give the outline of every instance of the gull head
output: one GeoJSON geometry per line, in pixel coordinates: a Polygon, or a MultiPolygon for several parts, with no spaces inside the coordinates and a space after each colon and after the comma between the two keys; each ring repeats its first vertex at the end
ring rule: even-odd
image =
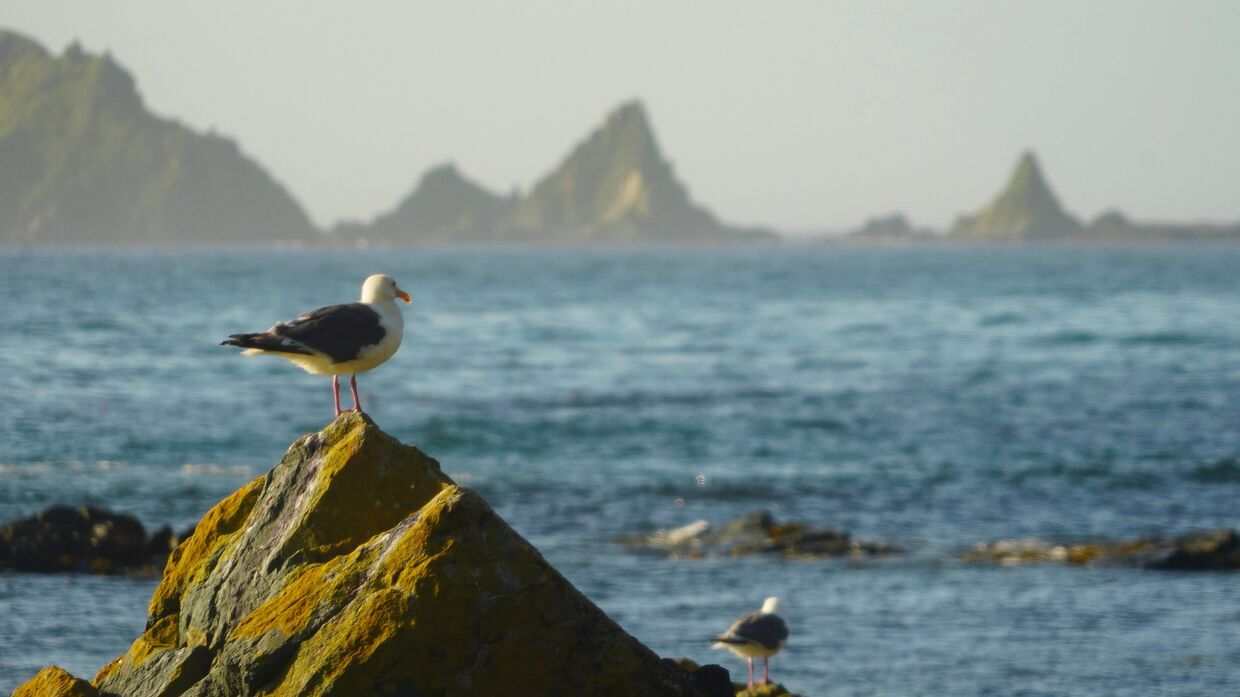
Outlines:
{"type": "Polygon", "coordinates": [[[781,608],[780,600],[776,597],[767,597],[764,602],[760,611],[765,614],[777,614],[781,608]]]}
{"type": "Polygon", "coordinates": [[[392,302],[398,298],[408,302],[412,301],[410,295],[398,287],[394,279],[384,274],[375,274],[368,277],[363,284],[361,294],[361,301],[365,303],[392,302]]]}

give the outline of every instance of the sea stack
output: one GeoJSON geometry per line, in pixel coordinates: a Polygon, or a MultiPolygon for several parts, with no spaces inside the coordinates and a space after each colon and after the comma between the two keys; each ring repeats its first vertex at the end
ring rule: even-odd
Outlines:
{"type": "Polygon", "coordinates": [[[990,204],[974,215],[961,216],[951,230],[950,237],[958,240],[1012,242],[1065,240],[1081,234],[1081,223],[1063,209],[1044,177],[1034,153],[1026,150],[1022,155],[1015,168],[1007,185],[990,204]]]}
{"type": "MultiPolygon", "coordinates": [[[[475,493],[457,486],[429,456],[386,435],[365,414],[345,413],[320,432],[299,438],[274,468],[233,493],[207,513],[191,537],[172,554],[151,602],[145,631],[126,653],[104,667],[92,681],[99,694],[120,696],[375,695],[623,695],[704,697],[689,673],[661,659],[618,626],[562,576],[475,493]]],[[[38,679],[70,684],[71,678],[49,668],[38,679]]]]}
{"type": "Polygon", "coordinates": [[[509,236],[514,239],[574,242],[721,242],[761,239],[769,236],[761,231],[743,230],[721,224],[710,212],[692,202],[684,185],[676,177],[669,162],[662,155],[643,105],[637,101],[624,103],[609,114],[602,125],[581,142],[556,169],[541,179],[519,203],[510,221],[509,236]]]}

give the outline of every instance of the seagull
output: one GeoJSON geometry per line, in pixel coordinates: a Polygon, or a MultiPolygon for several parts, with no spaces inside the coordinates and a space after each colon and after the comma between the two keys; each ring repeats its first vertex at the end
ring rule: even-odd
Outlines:
{"type": "Polygon", "coordinates": [[[775,597],[768,597],[763,604],[761,610],[744,614],[737,618],[725,632],[714,638],[712,648],[718,649],[726,648],[739,657],[748,659],[749,667],[749,690],[754,689],[754,674],[753,659],[760,656],[763,660],[763,671],[762,684],[769,683],[768,659],[780,651],[786,644],[789,634],[786,623],[778,614],[781,602],[775,597]]]}
{"type": "Polygon", "coordinates": [[[362,286],[360,302],[328,306],[304,314],[290,322],[279,322],[264,332],[229,335],[220,345],[244,347],[243,355],[275,355],[290,361],[309,373],[321,375],[331,375],[336,417],[341,415],[339,387],[339,376],[348,375],[354,404],[353,411],[362,413],[355,375],[375,368],[393,356],[401,344],[404,324],[401,311],[394,301],[398,298],[410,303],[410,295],[398,287],[394,279],[381,273],[367,277],[362,286]]]}

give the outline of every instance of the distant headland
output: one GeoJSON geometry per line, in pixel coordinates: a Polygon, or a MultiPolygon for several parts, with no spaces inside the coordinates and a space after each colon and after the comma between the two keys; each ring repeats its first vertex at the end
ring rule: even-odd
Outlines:
{"type": "Polygon", "coordinates": [[[923,228],[917,229],[901,214],[872,219],[843,237],[844,241],[856,243],[984,242],[989,243],[1206,241],[1240,241],[1240,224],[1134,222],[1117,209],[1104,213],[1088,224],[1084,224],[1063,208],[1047,181],[1034,152],[1026,151],[1020,157],[1006,185],[994,199],[976,213],[961,215],[945,235],[923,228]]]}
{"type": "MultiPolygon", "coordinates": [[[[700,244],[772,242],[779,238],[771,228],[728,225],[691,197],[661,151],[644,105],[635,99],[617,107],[527,192],[496,193],[485,189],[449,162],[424,173],[412,191],[389,210],[366,221],[346,221],[320,231],[285,187],[232,140],[212,132],[203,133],[148,111],[133,77],[108,54],[92,55],[75,43],[58,56],[21,34],[0,29],[0,198],[0,245],[141,245],[286,244],[308,246],[382,246],[477,244],[700,244]]],[[[1001,194],[977,213],[961,216],[946,234],[915,226],[899,213],[874,218],[835,241],[862,244],[895,244],[939,242],[1240,241],[1240,224],[1135,222],[1113,210],[1084,225],[1060,205],[1032,152],[1025,152],[1001,194]]]]}

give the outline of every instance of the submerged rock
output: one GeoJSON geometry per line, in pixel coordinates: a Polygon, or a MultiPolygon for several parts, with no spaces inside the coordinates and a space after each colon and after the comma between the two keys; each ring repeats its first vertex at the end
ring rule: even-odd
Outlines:
{"type": "Polygon", "coordinates": [[[763,553],[802,558],[854,556],[859,557],[879,556],[900,553],[899,549],[881,542],[854,540],[846,531],[830,528],[815,528],[799,522],[779,523],[767,512],[760,511],[740,516],[716,527],[702,519],[675,529],[658,531],[652,534],[627,536],[621,540],[631,547],[661,552],[671,556],[695,558],[716,555],[734,556],[763,553]]]}
{"type": "Polygon", "coordinates": [[[1031,563],[1061,563],[1073,565],[1117,565],[1160,570],[1240,570],[1240,534],[1229,528],[1171,538],[1144,538],[1126,541],[1106,541],[1062,543],[1031,539],[1001,540],[975,545],[960,556],[967,562],[1012,565],[1031,563]]]}
{"type": "Polygon", "coordinates": [[[273,470],[244,486],[207,513],[188,540],[172,554],[150,605],[145,633],[94,678],[100,694],[139,697],[279,695],[703,695],[683,672],[669,666],[615,623],[570,584],[476,494],[455,485],[433,459],[383,433],[367,417],[347,413],[323,430],[297,440],[273,470]]]}
{"type": "Polygon", "coordinates": [[[140,521],[131,515],[92,506],[71,506],[58,504],[49,507],[33,516],[9,522],[0,527],[0,570],[31,572],[75,572],[113,573],[148,569],[152,564],[161,563],[178,541],[169,528],[162,527],[149,537],[140,521]]]}

